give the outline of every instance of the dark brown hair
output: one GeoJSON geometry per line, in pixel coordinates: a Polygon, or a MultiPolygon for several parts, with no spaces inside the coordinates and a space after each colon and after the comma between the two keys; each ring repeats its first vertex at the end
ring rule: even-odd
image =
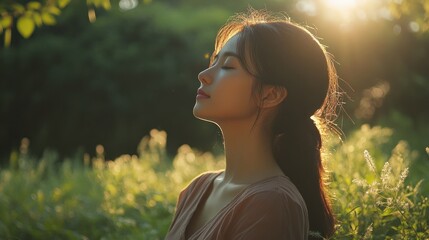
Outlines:
{"type": "Polygon", "coordinates": [[[306,28],[291,22],[287,17],[277,18],[265,12],[250,10],[249,14],[238,14],[234,16],[220,29],[216,39],[214,56],[233,35],[238,34],[237,50],[245,68],[255,78],[254,93],[259,94],[263,85],[271,85],[285,87],[287,91],[287,96],[281,104],[272,125],[272,145],[274,157],[284,173],[289,177],[296,186],[305,200],[309,215],[310,231],[317,232],[324,237],[330,237],[334,231],[334,218],[325,188],[321,151],[322,143],[322,133],[327,128],[334,118],[337,104],[337,76],[330,56],[325,49],[313,35],[306,28]]]}

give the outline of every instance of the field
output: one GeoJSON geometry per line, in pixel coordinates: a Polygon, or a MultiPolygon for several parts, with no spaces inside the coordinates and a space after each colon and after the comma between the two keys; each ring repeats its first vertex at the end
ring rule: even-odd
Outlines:
{"type": "MultiPolygon", "coordinates": [[[[112,161],[105,161],[102,146],[98,147],[96,157],[78,153],[74,159],[59,159],[55,152],[46,150],[42,158],[36,159],[28,153],[28,145],[24,140],[20,150],[11,153],[8,166],[2,167],[0,171],[0,239],[163,239],[168,229],[174,210],[177,195],[186,184],[201,172],[223,168],[223,157],[197,151],[186,145],[181,146],[173,158],[166,153],[166,139],[167,135],[164,131],[152,130],[150,135],[143,138],[138,147],[139,155],[123,155],[112,161]]],[[[406,141],[392,142],[393,129],[364,125],[342,141],[333,137],[325,145],[326,160],[325,164],[328,174],[330,191],[337,220],[337,231],[333,239],[429,239],[429,202],[428,198],[429,188],[425,174],[429,171],[428,157],[422,150],[410,150],[406,141]],[[387,146],[395,146],[386,150],[387,146]]]]}

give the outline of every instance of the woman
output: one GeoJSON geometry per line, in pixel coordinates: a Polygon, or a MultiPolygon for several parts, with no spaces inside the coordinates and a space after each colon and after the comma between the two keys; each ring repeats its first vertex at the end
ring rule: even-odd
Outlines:
{"type": "Polygon", "coordinates": [[[198,90],[193,113],[197,118],[217,124],[223,133],[226,161],[226,167],[224,171],[205,173],[194,179],[180,194],[175,215],[166,239],[306,239],[310,237],[308,232],[317,232],[319,236],[328,237],[332,235],[334,230],[334,218],[324,189],[321,153],[322,140],[319,128],[335,114],[337,81],[335,70],[325,49],[311,33],[304,28],[283,19],[275,19],[264,13],[253,11],[247,16],[237,15],[221,28],[216,38],[215,49],[211,59],[209,68],[201,72],[198,76],[201,86],[198,90]]]}

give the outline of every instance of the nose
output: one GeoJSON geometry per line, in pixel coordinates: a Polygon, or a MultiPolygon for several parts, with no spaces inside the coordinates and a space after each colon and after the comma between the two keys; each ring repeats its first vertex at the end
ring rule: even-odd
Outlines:
{"type": "Polygon", "coordinates": [[[211,68],[210,67],[202,71],[198,74],[198,79],[201,83],[206,85],[210,84],[212,80],[211,79],[210,70],[211,68]]]}

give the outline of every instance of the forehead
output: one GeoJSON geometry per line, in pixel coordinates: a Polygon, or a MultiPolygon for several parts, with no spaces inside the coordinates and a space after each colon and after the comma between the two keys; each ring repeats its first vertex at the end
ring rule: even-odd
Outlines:
{"type": "Polygon", "coordinates": [[[228,39],[218,52],[215,54],[214,59],[221,56],[225,53],[229,56],[234,56],[239,59],[240,62],[243,66],[247,72],[253,75],[255,74],[255,64],[254,64],[251,52],[252,52],[251,45],[247,43],[247,41],[242,42],[240,38],[242,33],[238,32],[228,39]]]}
{"type": "Polygon", "coordinates": [[[238,34],[236,34],[228,40],[223,46],[218,53],[219,55],[223,53],[224,52],[230,52],[237,53],[237,48],[238,38],[239,38],[238,34]]]}

